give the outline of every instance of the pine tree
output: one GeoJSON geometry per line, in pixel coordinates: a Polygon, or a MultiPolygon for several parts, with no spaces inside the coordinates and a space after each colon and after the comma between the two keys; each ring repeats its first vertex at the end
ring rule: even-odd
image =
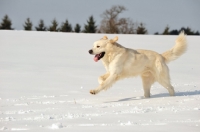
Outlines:
{"type": "Polygon", "coordinates": [[[34,28],[38,31],[46,31],[47,30],[44,24],[44,21],[41,19],[38,25],[39,26],[34,28]]]}
{"type": "Polygon", "coordinates": [[[83,32],[86,33],[96,33],[97,29],[97,26],[95,25],[96,21],[95,23],[93,16],[90,16],[88,22],[87,20],[87,25],[84,26],[84,28],[83,32]]]}
{"type": "Polygon", "coordinates": [[[31,31],[32,29],[32,21],[31,23],[30,18],[27,18],[26,22],[25,20],[25,25],[22,26],[24,26],[24,30],[31,31]]]}
{"type": "Polygon", "coordinates": [[[13,30],[12,26],[11,28],[12,24],[12,23],[9,17],[7,16],[9,15],[5,15],[3,19],[2,18],[2,23],[0,25],[0,29],[7,30],[13,30]]]}
{"type": "Polygon", "coordinates": [[[75,32],[78,33],[81,31],[81,26],[78,24],[77,23],[74,29],[75,32]]]}
{"type": "Polygon", "coordinates": [[[65,22],[65,23],[62,24],[60,30],[62,32],[72,32],[73,31],[72,28],[71,23],[70,25],[67,19],[65,22]]]}
{"type": "MultiPolygon", "coordinates": [[[[176,29],[169,31],[169,27],[167,26],[163,32],[162,34],[165,35],[177,35],[181,33],[183,30],[185,34],[190,35],[200,35],[200,34],[197,30],[196,32],[194,31],[189,27],[185,28],[186,27],[183,27],[179,30],[176,29]]],[[[159,34],[158,32],[157,34],[159,34]]]]}
{"type": "Polygon", "coordinates": [[[193,31],[192,30],[190,27],[185,28],[183,27],[179,30],[179,34],[182,30],[183,32],[184,30],[185,34],[190,35],[195,35],[195,32],[193,31]]]}
{"type": "Polygon", "coordinates": [[[190,27],[187,27],[185,31],[186,34],[189,35],[194,35],[194,33],[191,29],[190,27]]]}
{"type": "Polygon", "coordinates": [[[60,29],[56,27],[58,27],[58,23],[55,18],[52,22],[52,24],[49,28],[48,30],[51,31],[58,32],[59,30],[60,29]]]}
{"type": "Polygon", "coordinates": [[[147,31],[144,26],[143,23],[140,23],[140,24],[136,30],[137,34],[146,34],[147,32],[147,31]]]}
{"type": "Polygon", "coordinates": [[[168,33],[171,35],[178,35],[179,34],[178,30],[172,30],[168,33]]]}
{"type": "Polygon", "coordinates": [[[194,35],[200,35],[199,31],[196,31],[194,35]]]}
{"type": "Polygon", "coordinates": [[[163,32],[162,34],[165,35],[169,35],[169,29],[170,29],[168,25],[163,32]]]}

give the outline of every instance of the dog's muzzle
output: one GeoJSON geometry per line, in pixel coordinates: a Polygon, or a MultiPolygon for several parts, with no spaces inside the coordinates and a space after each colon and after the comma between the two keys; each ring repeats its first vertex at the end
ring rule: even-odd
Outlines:
{"type": "Polygon", "coordinates": [[[91,54],[93,54],[93,50],[91,50],[87,51],[91,54]]]}

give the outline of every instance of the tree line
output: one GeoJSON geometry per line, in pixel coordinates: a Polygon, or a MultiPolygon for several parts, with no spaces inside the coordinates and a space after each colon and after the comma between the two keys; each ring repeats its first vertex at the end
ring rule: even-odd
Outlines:
{"type": "MultiPolygon", "coordinates": [[[[84,27],[84,30],[81,30],[81,26],[78,24],[73,28],[71,24],[70,24],[68,20],[67,20],[61,24],[60,28],[59,25],[56,19],[53,19],[50,26],[49,27],[45,26],[45,24],[43,20],[41,19],[38,24],[35,28],[36,31],[44,31],[61,32],[74,32],[78,33],[82,32],[89,33],[96,33],[97,27],[96,25],[95,27],[95,22],[93,16],[90,16],[88,21],[87,22],[84,27]]],[[[0,24],[0,30],[14,30],[14,28],[12,28],[12,24],[11,19],[7,16],[9,15],[5,15],[0,24]]],[[[28,31],[32,31],[33,29],[33,25],[30,19],[31,18],[27,18],[24,24],[23,25],[24,30],[28,31]]]]}
{"type": "Polygon", "coordinates": [[[171,27],[167,26],[162,33],[160,33],[156,32],[155,35],[160,35],[158,34],[165,35],[177,35],[182,31],[183,31],[188,35],[200,35],[199,31],[191,31],[193,30],[189,27],[184,28],[186,27],[182,27],[182,28],[178,30],[176,29],[170,30],[170,28],[171,27]]]}
{"type": "MultiPolygon", "coordinates": [[[[41,19],[38,24],[37,26],[33,27],[33,23],[31,22],[30,18],[27,18],[23,25],[24,30],[29,31],[33,30],[40,31],[62,32],[72,32],[81,33],[79,32],[88,33],[97,33],[126,34],[148,34],[148,32],[146,28],[144,23],[135,23],[129,18],[127,18],[119,17],[120,14],[127,10],[124,6],[113,6],[109,9],[108,9],[101,14],[102,19],[101,23],[99,27],[97,26],[93,16],[89,17],[86,24],[85,23],[83,29],[81,29],[81,25],[77,23],[74,27],[69,22],[67,19],[59,27],[59,24],[56,19],[53,19],[50,26],[45,26],[45,22],[41,19]]],[[[184,30],[187,35],[200,35],[199,31],[193,31],[191,28],[187,27],[182,27],[182,28],[178,30],[176,29],[170,30],[169,26],[167,26],[162,33],[160,33],[156,32],[155,35],[177,35],[182,31],[184,30]]],[[[14,30],[14,28],[12,28],[12,24],[11,19],[7,16],[9,15],[5,15],[0,24],[0,30],[14,30]]]]}

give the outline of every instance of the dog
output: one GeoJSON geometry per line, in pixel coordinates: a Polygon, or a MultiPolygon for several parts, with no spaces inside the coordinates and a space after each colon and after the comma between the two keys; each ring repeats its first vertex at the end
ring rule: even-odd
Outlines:
{"type": "Polygon", "coordinates": [[[170,80],[169,70],[167,64],[168,63],[176,59],[182,55],[186,51],[187,47],[186,36],[182,31],[177,38],[175,44],[173,48],[161,54],[154,51],[148,50],[139,49],[137,50],[124,47],[118,43],[117,44],[118,38],[117,36],[113,39],[110,40],[105,36],[101,39],[95,42],[94,41],[93,49],[89,50],[89,54],[94,55],[94,61],[97,62],[101,59],[106,70],[106,73],[98,78],[99,85],[96,89],[90,90],[90,93],[94,95],[98,93],[103,90],[107,90],[109,88],[117,81],[129,77],[140,76],[142,80],[144,93],[144,98],[150,98],[150,93],[151,85],[157,82],[161,85],[168,90],[170,97],[175,95],[174,87],[171,85],[170,80]]]}

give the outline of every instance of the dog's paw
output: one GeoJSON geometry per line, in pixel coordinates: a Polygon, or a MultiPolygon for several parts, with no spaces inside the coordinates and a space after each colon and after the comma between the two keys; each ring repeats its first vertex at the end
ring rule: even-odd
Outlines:
{"type": "Polygon", "coordinates": [[[94,95],[96,94],[95,90],[90,90],[90,93],[94,95]]]}

